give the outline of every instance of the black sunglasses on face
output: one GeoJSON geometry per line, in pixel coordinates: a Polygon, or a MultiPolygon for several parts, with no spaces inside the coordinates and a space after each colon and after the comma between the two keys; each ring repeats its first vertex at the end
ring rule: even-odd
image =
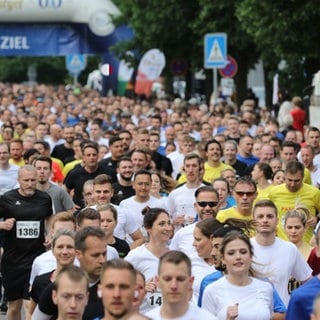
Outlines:
{"type": "Polygon", "coordinates": [[[212,208],[213,207],[217,206],[218,205],[218,201],[214,202],[215,201],[198,201],[197,204],[201,207],[203,208],[207,206],[207,205],[212,208]]]}
{"type": "Polygon", "coordinates": [[[238,191],[234,191],[236,195],[241,196],[239,197],[243,197],[245,194],[247,197],[254,196],[256,192],[246,192],[238,191]]]}

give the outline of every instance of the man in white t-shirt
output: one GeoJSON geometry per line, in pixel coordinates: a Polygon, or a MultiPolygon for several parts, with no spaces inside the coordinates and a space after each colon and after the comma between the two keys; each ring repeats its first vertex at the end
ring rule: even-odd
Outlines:
{"type": "Polygon", "coordinates": [[[9,146],[5,143],[0,143],[0,194],[3,194],[8,191],[17,188],[18,186],[17,182],[19,166],[12,164],[9,163],[10,154],[9,150],[9,146]]]}
{"type": "MultiPolygon", "coordinates": [[[[119,238],[125,240],[128,234],[132,240],[132,242],[130,245],[131,249],[132,249],[143,244],[144,240],[143,236],[140,230],[140,227],[133,217],[129,211],[112,204],[116,208],[118,217],[117,221],[117,225],[114,231],[114,235],[119,238]]],[[[93,190],[95,202],[96,205],[102,205],[111,204],[111,199],[113,195],[113,189],[111,177],[105,174],[101,174],[94,178],[93,183],[93,190]]]]}
{"type": "Polygon", "coordinates": [[[138,222],[138,226],[142,229],[143,223],[143,216],[141,212],[146,206],[153,207],[157,207],[162,208],[166,210],[166,208],[164,200],[156,198],[150,195],[151,185],[152,180],[151,179],[151,173],[147,170],[142,169],[135,173],[133,183],[133,187],[135,191],[136,195],[121,201],[119,205],[120,209],[127,209],[134,218],[135,221],[138,222]]]}
{"type": "MultiPolygon", "coordinates": [[[[218,199],[219,199],[217,191],[211,186],[201,186],[196,190],[194,194],[195,200],[194,205],[194,209],[198,216],[198,221],[202,221],[208,218],[216,217],[218,210],[218,199]]],[[[194,238],[193,233],[195,226],[197,222],[184,227],[177,231],[171,241],[170,248],[172,250],[177,250],[181,251],[185,253],[189,256],[196,251],[193,245],[194,238]]]]}
{"type": "Polygon", "coordinates": [[[201,163],[201,159],[198,154],[193,153],[189,153],[184,157],[183,164],[183,169],[186,175],[187,181],[185,184],[177,188],[170,193],[168,197],[167,205],[168,211],[172,220],[172,224],[174,225],[176,230],[183,226],[187,224],[193,223],[196,216],[196,212],[194,207],[195,199],[194,193],[199,187],[204,185],[201,181],[200,169],[201,163]]]}
{"type": "Polygon", "coordinates": [[[312,270],[307,263],[294,244],[276,237],[276,230],[278,222],[277,208],[273,202],[269,200],[260,200],[255,205],[253,209],[253,217],[256,223],[256,235],[251,241],[254,251],[254,264],[253,266],[255,270],[269,278],[277,290],[284,303],[288,305],[289,300],[288,287],[288,282],[290,277],[294,277],[297,281],[305,282],[311,278],[312,270]]]}
{"type": "Polygon", "coordinates": [[[168,252],[161,257],[159,262],[158,275],[156,278],[157,286],[161,289],[163,297],[163,304],[159,307],[153,309],[145,315],[155,320],[170,319],[178,319],[182,320],[195,319],[200,319],[213,320],[217,319],[216,317],[207,311],[189,303],[192,293],[192,286],[194,278],[191,274],[191,262],[187,255],[179,251],[173,251],[168,252]]]}

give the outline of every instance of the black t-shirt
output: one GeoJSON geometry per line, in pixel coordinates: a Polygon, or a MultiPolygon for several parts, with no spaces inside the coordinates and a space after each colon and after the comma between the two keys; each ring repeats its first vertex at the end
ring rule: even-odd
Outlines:
{"type": "MultiPolygon", "coordinates": [[[[89,296],[88,303],[85,309],[84,314],[82,320],[91,320],[104,314],[103,304],[101,298],[98,298],[97,294],[98,282],[89,288],[89,296]]],[[[46,288],[40,298],[38,305],[40,311],[48,315],[51,315],[53,319],[56,319],[58,312],[57,306],[53,303],[52,298],[52,292],[54,288],[54,283],[50,283],[46,288]]]]}
{"type": "Polygon", "coordinates": [[[66,148],[64,144],[60,144],[56,146],[55,146],[50,156],[60,159],[65,165],[69,159],[74,157],[74,150],[71,148],[66,148]]]}
{"type": "Polygon", "coordinates": [[[79,164],[72,169],[68,174],[65,179],[64,183],[69,190],[74,190],[74,195],[73,200],[75,204],[81,207],[84,207],[83,195],[82,194],[83,188],[83,184],[88,180],[93,179],[97,176],[101,174],[106,174],[111,177],[113,182],[116,182],[116,177],[112,171],[107,167],[99,164],[97,170],[91,173],[87,172],[81,164],[79,164]]]}
{"type": "Polygon", "coordinates": [[[4,231],[4,241],[3,245],[4,251],[2,259],[2,271],[8,270],[11,271],[30,268],[35,257],[45,251],[44,243],[45,219],[53,214],[51,197],[47,193],[38,190],[30,197],[24,197],[16,189],[6,193],[0,197],[0,217],[5,219],[14,217],[16,221],[13,228],[9,231],[4,231]]]}
{"type": "Polygon", "coordinates": [[[111,202],[114,204],[119,205],[121,201],[135,195],[135,191],[132,186],[121,186],[117,181],[114,185],[113,183],[113,192],[114,190],[113,196],[111,202]]]}
{"type": "Polygon", "coordinates": [[[152,159],[155,163],[156,167],[157,170],[162,171],[166,174],[166,175],[171,177],[173,170],[172,164],[170,159],[163,155],[155,151],[153,152],[152,153],[152,159]]]}
{"type": "Polygon", "coordinates": [[[129,252],[130,251],[130,247],[126,241],[122,239],[120,239],[116,237],[114,237],[115,239],[115,243],[109,245],[116,249],[118,253],[120,258],[124,258],[129,252]]]}
{"type": "Polygon", "coordinates": [[[32,287],[30,291],[30,296],[37,304],[39,301],[40,297],[48,285],[52,283],[51,281],[51,277],[54,270],[53,271],[36,276],[32,285],[32,287]]]}

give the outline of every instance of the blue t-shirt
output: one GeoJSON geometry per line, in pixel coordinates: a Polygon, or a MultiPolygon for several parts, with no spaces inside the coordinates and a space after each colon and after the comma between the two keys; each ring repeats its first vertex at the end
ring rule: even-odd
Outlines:
{"type": "Polygon", "coordinates": [[[297,320],[295,319],[304,320],[309,320],[312,312],[313,301],[315,297],[319,294],[320,290],[320,279],[316,276],[298,288],[292,291],[291,296],[287,310],[286,316],[286,320],[297,320]]]}

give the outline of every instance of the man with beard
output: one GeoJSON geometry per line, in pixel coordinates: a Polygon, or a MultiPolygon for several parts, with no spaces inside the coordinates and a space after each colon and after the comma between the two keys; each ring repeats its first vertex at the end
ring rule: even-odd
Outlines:
{"type": "Polygon", "coordinates": [[[133,165],[131,159],[128,157],[124,157],[120,158],[117,164],[117,182],[113,184],[113,188],[114,192],[112,199],[112,203],[119,205],[121,201],[135,195],[135,191],[132,186],[133,169],[133,165]]]}
{"type": "Polygon", "coordinates": [[[195,196],[194,209],[198,216],[198,221],[182,228],[176,232],[171,242],[170,249],[173,250],[178,250],[183,252],[189,255],[195,252],[195,249],[193,245],[193,233],[196,223],[200,221],[204,220],[208,218],[215,218],[218,211],[218,199],[219,197],[217,191],[213,187],[209,186],[200,186],[195,192],[195,196]]]}
{"type": "Polygon", "coordinates": [[[116,174],[117,168],[117,164],[120,158],[124,155],[122,139],[119,136],[115,135],[117,136],[112,136],[109,140],[109,148],[111,155],[110,157],[105,158],[100,161],[100,163],[112,170],[113,170],[114,174],[116,174]]]}
{"type": "Polygon", "coordinates": [[[7,320],[21,320],[21,310],[23,299],[29,299],[29,281],[32,263],[35,257],[45,251],[44,243],[45,237],[45,222],[52,214],[52,202],[50,196],[44,192],[36,190],[37,176],[37,171],[32,165],[26,165],[19,169],[18,176],[19,188],[7,192],[0,198],[0,217],[5,219],[0,224],[0,229],[6,231],[4,235],[3,254],[1,264],[1,271],[3,278],[3,284],[9,302],[7,316],[7,320]]]}
{"type": "Polygon", "coordinates": [[[55,146],[51,154],[52,157],[60,159],[65,165],[68,161],[68,159],[73,158],[74,155],[73,144],[75,133],[74,127],[70,126],[68,126],[63,129],[63,136],[65,140],[65,143],[61,144],[55,146]]]}
{"type": "Polygon", "coordinates": [[[37,189],[48,193],[52,200],[53,204],[54,214],[62,211],[67,211],[74,208],[75,205],[66,190],[59,186],[50,182],[50,179],[52,171],[52,161],[50,157],[44,156],[40,156],[35,159],[33,164],[37,171],[37,189]]]}

